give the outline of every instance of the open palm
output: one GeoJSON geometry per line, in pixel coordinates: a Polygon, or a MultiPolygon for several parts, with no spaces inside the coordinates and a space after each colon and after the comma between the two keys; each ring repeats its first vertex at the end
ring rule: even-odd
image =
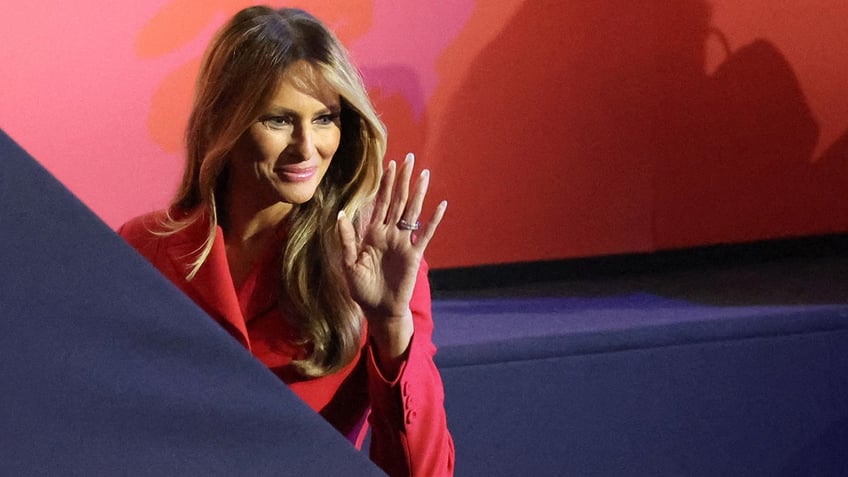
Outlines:
{"type": "Polygon", "coordinates": [[[410,190],[411,177],[414,166],[414,158],[410,153],[397,172],[395,161],[390,161],[382,178],[371,217],[359,244],[350,219],[341,213],[339,219],[339,231],[342,244],[344,265],[352,298],[360,305],[369,321],[396,318],[407,314],[418,270],[425,250],[445,212],[446,202],[441,202],[430,219],[415,233],[402,223],[413,224],[418,221],[429,184],[429,171],[423,171],[410,190]]]}

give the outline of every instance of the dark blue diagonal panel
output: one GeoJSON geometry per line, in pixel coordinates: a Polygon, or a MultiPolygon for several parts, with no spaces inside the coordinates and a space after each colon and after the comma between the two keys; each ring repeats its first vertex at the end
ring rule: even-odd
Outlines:
{"type": "Polygon", "coordinates": [[[383,474],[166,280],[16,144],[0,130],[0,386],[0,475],[197,475],[248,476],[277,475],[379,475],[383,474]]]}

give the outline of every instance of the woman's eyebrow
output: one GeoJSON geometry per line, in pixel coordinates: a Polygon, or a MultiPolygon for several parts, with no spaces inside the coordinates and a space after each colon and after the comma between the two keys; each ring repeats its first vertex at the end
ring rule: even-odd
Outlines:
{"type": "MultiPolygon", "coordinates": [[[[268,108],[267,112],[271,114],[283,116],[287,116],[300,117],[300,114],[297,112],[288,108],[281,106],[276,106],[272,105],[272,106],[268,108]]],[[[315,111],[314,115],[316,116],[323,115],[328,113],[337,114],[341,112],[341,104],[334,104],[316,111],[315,111]]]]}
{"type": "Polygon", "coordinates": [[[267,112],[271,114],[279,115],[284,116],[299,116],[299,114],[292,110],[285,107],[279,106],[273,106],[267,108],[267,112]]]}

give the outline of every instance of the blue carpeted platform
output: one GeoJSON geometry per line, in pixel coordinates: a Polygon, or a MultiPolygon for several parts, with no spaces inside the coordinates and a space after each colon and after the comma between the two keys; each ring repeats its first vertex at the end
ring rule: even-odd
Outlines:
{"type": "Polygon", "coordinates": [[[848,305],[715,307],[643,294],[593,298],[442,299],[435,304],[437,359],[446,385],[448,417],[457,448],[457,476],[571,475],[634,476],[767,476],[848,475],[848,305]]]}

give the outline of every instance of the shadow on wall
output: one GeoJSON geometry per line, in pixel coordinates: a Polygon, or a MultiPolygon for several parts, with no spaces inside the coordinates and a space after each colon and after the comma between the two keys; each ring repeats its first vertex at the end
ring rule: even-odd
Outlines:
{"type": "Polygon", "coordinates": [[[832,163],[832,167],[840,168],[838,174],[842,174],[844,176],[848,175],[848,130],[846,130],[839,138],[822,153],[821,157],[817,159],[817,162],[832,163]]]}
{"type": "MultiPolygon", "coordinates": [[[[497,36],[481,50],[448,103],[433,141],[433,154],[462,165],[437,174],[444,192],[432,194],[450,198],[449,215],[438,232],[452,241],[438,240],[429,245],[434,255],[452,257],[452,266],[551,259],[650,249],[652,245],[650,223],[650,124],[643,119],[654,98],[650,77],[652,66],[648,63],[654,43],[652,28],[643,24],[649,16],[635,1],[561,2],[554,0],[536,0],[523,3],[497,36]],[[456,254],[457,244],[466,244],[461,254],[456,254]]],[[[472,24],[482,15],[472,15],[468,28],[481,28],[472,24]]],[[[454,62],[449,56],[441,60],[447,66],[454,62]]]]}
{"type": "Polygon", "coordinates": [[[692,64],[699,69],[685,68],[694,74],[673,74],[660,79],[668,82],[662,108],[657,118],[656,138],[658,146],[656,175],[655,232],[659,249],[707,243],[736,242],[783,236],[818,234],[839,231],[846,223],[846,189],[848,174],[837,158],[826,157],[814,162],[813,153],[818,142],[819,130],[793,69],[773,43],[760,39],[733,51],[719,31],[713,31],[705,41],[718,40],[725,46],[727,58],[712,75],[703,74],[703,63],[692,64]]]}
{"type": "Polygon", "coordinates": [[[639,251],[837,231],[846,225],[848,176],[843,160],[826,155],[816,162],[811,156],[818,140],[818,128],[791,67],[772,42],[761,40],[728,52],[725,62],[711,75],[705,71],[706,47],[721,36],[712,29],[710,4],[702,0],[633,2],[563,2],[542,0],[525,3],[494,41],[481,51],[447,109],[433,148],[442,157],[469,157],[462,174],[446,174],[445,196],[451,197],[451,220],[442,225],[454,243],[475,244],[464,258],[469,263],[491,263],[493,255],[507,262],[639,251]]]}

